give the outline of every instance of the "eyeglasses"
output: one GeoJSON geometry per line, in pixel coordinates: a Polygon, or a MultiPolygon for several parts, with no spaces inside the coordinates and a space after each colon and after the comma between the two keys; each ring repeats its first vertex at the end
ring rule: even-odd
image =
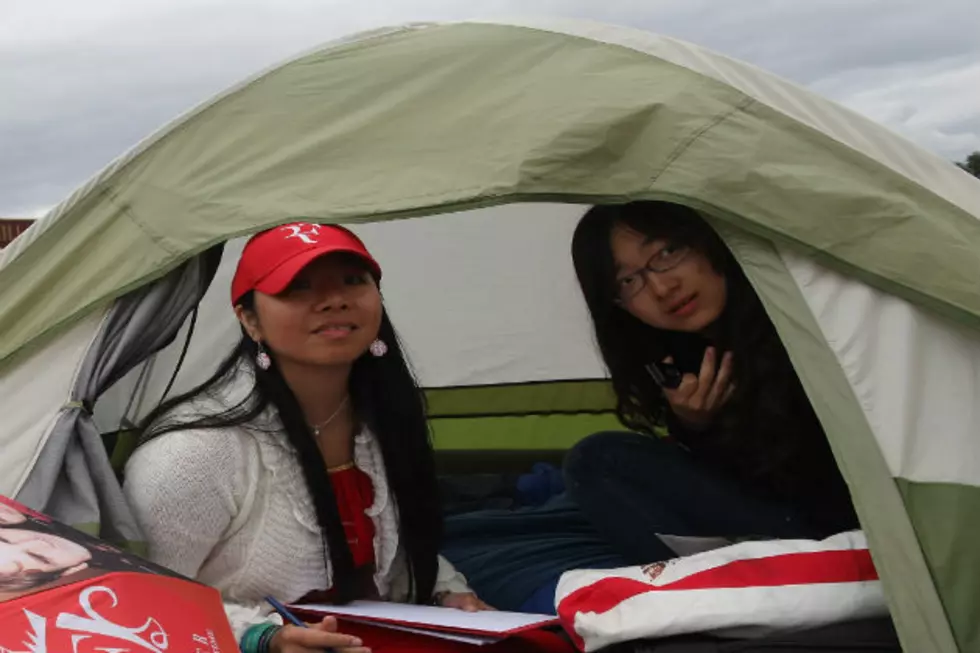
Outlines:
{"type": "Polygon", "coordinates": [[[690,246],[682,245],[668,245],[650,258],[644,267],[630,274],[616,278],[615,291],[617,303],[626,303],[637,295],[646,287],[649,274],[660,274],[665,273],[677,267],[687,257],[691,250],[690,246]]]}

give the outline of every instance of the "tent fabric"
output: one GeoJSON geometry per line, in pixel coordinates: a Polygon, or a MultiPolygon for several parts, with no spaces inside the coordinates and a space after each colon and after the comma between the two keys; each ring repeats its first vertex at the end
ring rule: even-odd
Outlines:
{"type": "MultiPolygon", "coordinates": [[[[830,345],[871,430],[889,475],[895,478],[928,567],[942,594],[959,600],[946,600],[947,611],[961,640],[970,644],[966,649],[980,645],[980,624],[977,620],[977,598],[969,599],[963,589],[964,579],[980,572],[980,552],[976,545],[980,532],[970,511],[980,507],[980,450],[975,439],[980,427],[980,340],[975,333],[929,314],[897,297],[882,295],[796,255],[784,253],[783,258],[819,324],[823,340],[830,345]]],[[[868,469],[854,464],[858,484],[869,478],[868,469]]],[[[851,452],[842,450],[840,457],[850,464],[861,460],[851,452]]],[[[881,549],[899,549],[894,542],[880,542],[881,549]]],[[[911,563],[896,556],[895,565],[911,563]]],[[[891,490],[888,501],[895,505],[891,490]]],[[[871,510],[882,510],[880,503],[871,510]]]]}
{"type": "Polygon", "coordinates": [[[70,400],[44,439],[40,458],[16,493],[17,500],[41,508],[60,521],[83,527],[91,524],[102,537],[119,542],[143,541],[142,535],[117,482],[98,428],[93,417],[92,408],[99,395],[130,369],[142,362],[147,355],[169,344],[187,315],[197,304],[210,280],[207,258],[199,257],[189,261],[166,277],[126,296],[109,312],[75,376],[70,400]]]}
{"type": "Polygon", "coordinates": [[[420,215],[525,199],[583,201],[657,195],[689,198],[704,208],[726,209],[745,229],[805,247],[826,264],[974,326],[980,323],[980,293],[973,281],[980,270],[980,251],[961,244],[980,240],[980,224],[972,213],[930,189],[976,183],[951,164],[925,187],[885,166],[886,149],[864,154],[768,105],[784,105],[788,94],[826,121],[861,133],[868,122],[832,105],[807,103],[811,95],[751,68],[688,45],[707,61],[723,63],[754,83],[759,99],[688,68],[615,43],[635,37],[635,32],[605,28],[605,43],[555,32],[488,24],[452,24],[390,32],[318,51],[282,65],[192,114],[130,158],[114,166],[57,209],[20,251],[4,257],[0,304],[11,307],[0,316],[0,366],[25,344],[42,341],[101,301],[112,299],[177,265],[183,259],[225,239],[298,216],[327,221],[420,215]],[[865,208],[859,234],[848,214],[855,204],[865,208]],[[453,120],[430,121],[451,100],[453,120]],[[127,257],[84,257],[91,248],[127,257]],[[757,192],[736,194],[730,189],[748,182],[757,192]],[[928,270],[911,264],[924,256],[934,261],[928,270]],[[151,217],[167,213],[166,229],[151,217]],[[64,278],[67,268],[82,273],[71,279],[64,278]],[[744,165],[725,164],[735,155],[744,165]]]}
{"type": "Polygon", "coordinates": [[[0,370],[0,407],[4,416],[0,421],[0,449],[4,453],[0,458],[0,495],[14,497],[38,461],[47,435],[69,402],[77,372],[91,344],[98,334],[108,309],[104,308],[83,318],[48,346],[22,359],[13,366],[0,370]]]}
{"type": "MultiPolygon", "coordinates": [[[[971,510],[977,503],[976,376],[980,319],[980,182],[868,121],[765,72],[689,44],[630,30],[595,25],[463,23],[411,26],[362,35],[310,52],[248,80],[179,119],[109,166],[0,253],[0,404],[13,418],[0,424],[0,488],[19,483],[41,462],[44,440],[70,400],[81,363],[115,301],[168,274],[210,247],[231,240],[221,267],[200,304],[200,321],[214,327],[194,333],[175,392],[205,378],[236,331],[227,303],[227,279],[241,236],[294,219],[352,223],[386,268],[384,298],[437,412],[436,438],[453,447],[557,445],[612,415],[599,390],[605,375],[593,347],[568,257],[568,237],[587,204],[634,199],[667,199],[693,206],[710,219],[733,248],[772,317],[826,431],[851,490],[904,645],[914,651],[975,650],[980,644],[980,583],[971,510]]],[[[180,348],[172,345],[140,365],[97,400],[95,423],[103,431],[153,408],[173,370],[180,348]]]]}
{"type": "Polygon", "coordinates": [[[497,416],[541,414],[581,413],[585,412],[602,413],[615,409],[615,397],[605,379],[576,380],[485,386],[476,386],[434,389],[428,392],[428,410],[431,418],[493,415],[497,416]]]}
{"type": "Polygon", "coordinates": [[[824,339],[830,343],[873,430],[891,474],[909,481],[980,484],[980,451],[971,446],[980,430],[980,343],[975,332],[928,314],[902,299],[877,293],[838,274],[820,268],[808,259],[788,253],[783,258],[820,326],[824,339]],[[913,412],[896,411],[896,406],[916,406],[913,412]],[[929,433],[928,441],[916,436],[920,433],[929,433]]]}
{"type": "Polygon", "coordinates": [[[894,135],[890,130],[817,94],[751,65],[666,36],[651,37],[648,32],[623,28],[612,31],[605,25],[574,20],[525,18],[510,20],[508,24],[580,37],[588,40],[632,49],[695,72],[730,86],[801,124],[826,135],[928,189],[972,215],[980,214],[980,203],[974,179],[969,175],[950,175],[949,161],[894,135]]]}
{"type": "MultiPolygon", "coordinates": [[[[904,645],[910,647],[910,642],[926,650],[957,651],[952,632],[942,625],[946,622],[942,600],[930,572],[930,566],[917,542],[916,528],[906,512],[900,495],[861,407],[850,390],[844,373],[825,340],[800,288],[794,282],[779,251],[772,246],[722,227],[721,231],[759,295],[786,346],[792,362],[823,426],[842,473],[849,486],[856,511],[868,541],[904,645]]],[[[971,626],[967,626],[960,636],[969,634],[971,626]]]]}
{"type": "Polygon", "coordinates": [[[902,479],[896,479],[911,521],[915,526],[917,538],[943,602],[946,613],[963,651],[976,650],[980,637],[977,616],[976,579],[980,577],[980,549],[975,545],[980,539],[980,527],[976,518],[980,511],[980,489],[974,485],[908,482],[902,479]]]}

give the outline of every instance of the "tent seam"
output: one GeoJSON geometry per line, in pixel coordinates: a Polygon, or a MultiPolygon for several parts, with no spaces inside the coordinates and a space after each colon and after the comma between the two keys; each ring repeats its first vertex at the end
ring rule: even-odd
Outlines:
{"type": "Polygon", "coordinates": [[[105,189],[104,193],[110,201],[127,219],[132,224],[145,236],[161,250],[172,256],[180,256],[180,252],[166,244],[163,236],[150,229],[142,219],[138,218],[136,213],[132,209],[132,204],[122,202],[117,194],[116,194],[111,187],[105,189]]]}
{"type": "Polygon", "coordinates": [[[663,165],[649,180],[652,185],[692,146],[707,133],[730,118],[734,114],[742,111],[757,101],[742,93],[742,100],[734,104],[725,111],[714,116],[701,127],[693,132],[686,138],[681,141],[668,156],[663,165]]]}

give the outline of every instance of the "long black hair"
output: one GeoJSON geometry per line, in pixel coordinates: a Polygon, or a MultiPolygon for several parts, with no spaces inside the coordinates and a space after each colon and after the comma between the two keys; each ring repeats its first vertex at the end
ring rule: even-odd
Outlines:
{"type": "MultiPolygon", "coordinates": [[[[365,353],[354,362],[349,380],[351,402],[355,417],[375,435],[381,448],[389,485],[398,511],[400,542],[408,562],[413,596],[417,602],[426,603],[433,593],[438,567],[437,557],[442,535],[442,521],[433,450],[426,415],[425,399],[411,370],[388,314],[383,308],[379,336],[389,348],[382,358],[365,353]]],[[[143,421],[140,444],[171,431],[191,429],[214,429],[249,424],[271,405],[276,408],[288,441],[294,450],[316,510],[317,518],[324,536],[324,558],[328,551],[337,601],[344,602],[357,598],[361,590],[326,467],[296,398],[274,363],[267,371],[254,364],[258,346],[244,331],[237,345],[210,378],[188,392],[162,403],[143,421]],[[174,409],[197,398],[213,394],[235,378],[244,364],[254,372],[255,384],[248,396],[221,413],[196,416],[191,420],[174,417],[174,409]]],[[[239,301],[245,309],[254,310],[254,294],[249,293],[239,301]]]]}
{"type": "Polygon", "coordinates": [[[735,394],[719,415],[706,447],[721,466],[737,469],[739,475],[767,479],[783,489],[805,481],[794,462],[805,458],[805,451],[826,439],[779,337],[760,300],[727,246],[696,211],[678,204],[655,201],[639,201],[626,204],[595,206],[582,217],[573,236],[572,252],[575,269],[592,320],[597,343],[612,380],[619,419],[629,428],[649,433],[669,425],[670,417],[665,397],[646,372],[645,365],[672,356],[683,371],[697,373],[707,345],[733,353],[735,394]],[[610,237],[615,224],[622,224],[648,237],[688,246],[706,256],[716,271],[725,277],[727,296],[725,310],[707,335],[667,331],[647,325],[616,304],[615,273],[610,237]]]}

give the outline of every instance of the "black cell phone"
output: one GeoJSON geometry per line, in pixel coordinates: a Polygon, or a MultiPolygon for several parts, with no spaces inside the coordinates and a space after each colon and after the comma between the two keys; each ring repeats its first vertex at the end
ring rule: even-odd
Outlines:
{"type": "Polygon", "coordinates": [[[669,389],[676,389],[681,383],[683,378],[683,374],[677,366],[667,362],[655,363],[652,362],[646,365],[646,370],[656,384],[662,388],[669,389]]]}

